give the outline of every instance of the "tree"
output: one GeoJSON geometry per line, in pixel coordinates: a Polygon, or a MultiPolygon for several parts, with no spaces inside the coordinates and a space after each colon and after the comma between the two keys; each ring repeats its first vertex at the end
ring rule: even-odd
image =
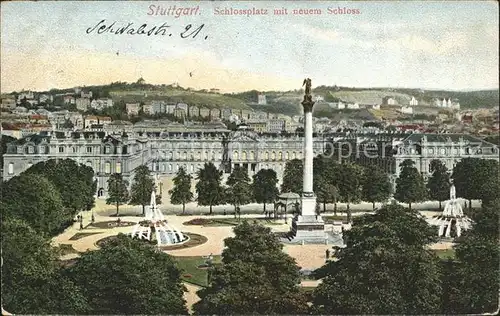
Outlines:
{"type": "Polygon", "coordinates": [[[453,182],[456,188],[457,196],[464,198],[469,200],[469,207],[471,210],[472,200],[474,199],[487,200],[493,200],[497,198],[500,190],[499,171],[499,166],[498,162],[494,160],[490,160],[474,158],[464,158],[455,165],[452,176],[453,182]]]}
{"type": "Polygon", "coordinates": [[[120,233],[116,239],[108,242],[99,250],[86,252],[79,257],[74,265],[67,268],[65,274],[81,287],[91,309],[91,314],[99,314],[103,315],[116,314],[187,314],[183,292],[186,290],[181,281],[180,272],[171,256],[157,250],[154,246],[130,238],[120,233]]]}
{"type": "Polygon", "coordinates": [[[63,204],[59,193],[53,184],[43,176],[36,174],[23,173],[2,184],[2,199],[1,203],[2,215],[8,218],[18,218],[25,221],[40,234],[55,235],[70,222],[72,221],[73,216],[64,211],[63,204]]]}
{"type": "Polygon", "coordinates": [[[228,179],[226,183],[228,187],[229,194],[226,195],[227,201],[235,207],[235,211],[239,209],[240,206],[250,203],[252,199],[252,187],[248,173],[247,169],[239,166],[236,166],[233,170],[228,179]]]}
{"type": "Polygon", "coordinates": [[[182,204],[183,208],[182,212],[184,215],[185,209],[185,204],[193,200],[193,194],[191,188],[192,176],[186,173],[182,166],[177,173],[173,180],[174,187],[169,191],[171,203],[175,205],[182,204]]]}
{"type": "Polygon", "coordinates": [[[145,206],[149,204],[151,198],[151,194],[154,189],[155,185],[154,180],[149,169],[146,165],[142,165],[135,169],[133,181],[130,194],[131,195],[130,204],[133,205],[142,205],[142,214],[145,215],[145,206]]]}
{"type": "Polygon", "coordinates": [[[270,229],[256,223],[250,224],[245,220],[241,225],[236,226],[234,230],[235,236],[225,240],[225,248],[222,254],[223,266],[215,267],[212,273],[211,284],[206,288],[198,291],[201,300],[192,307],[197,314],[305,314],[308,309],[305,298],[299,290],[300,279],[299,274],[299,267],[295,265],[295,260],[282,251],[283,245],[270,229]]]}
{"type": "Polygon", "coordinates": [[[198,171],[197,174],[196,180],[199,180],[196,184],[196,191],[198,196],[197,200],[199,205],[208,206],[210,207],[210,214],[212,214],[212,209],[213,205],[217,205],[224,201],[224,189],[221,184],[222,178],[222,172],[217,169],[213,163],[209,162],[210,163],[205,163],[204,168],[198,171]]]}
{"type": "Polygon", "coordinates": [[[401,202],[410,204],[408,205],[411,210],[411,203],[424,201],[427,196],[427,190],[425,186],[424,180],[422,176],[414,166],[414,162],[410,159],[406,159],[400,164],[401,170],[400,174],[396,181],[396,191],[394,195],[395,199],[401,202]]]}
{"type": "Polygon", "coordinates": [[[362,196],[365,201],[372,202],[373,206],[373,210],[375,210],[375,202],[383,202],[388,200],[391,194],[392,190],[392,185],[388,176],[385,172],[376,166],[371,166],[365,169],[365,174],[362,185],[362,196]]]}
{"type": "Polygon", "coordinates": [[[277,186],[278,182],[277,175],[275,171],[271,169],[260,169],[253,177],[253,181],[252,185],[253,193],[253,197],[257,203],[263,203],[263,211],[266,212],[266,203],[270,203],[274,202],[279,193],[277,186]]]}
{"type": "Polygon", "coordinates": [[[26,172],[39,174],[45,177],[54,184],[61,196],[64,207],[69,211],[71,218],[80,210],[88,210],[92,208],[94,201],[94,195],[96,191],[96,184],[94,180],[94,172],[92,168],[78,163],[71,159],[51,159],[46,161],[38,163],[29,168],[26,172]]]}
{"type": "Polygon", "coordinates": [[[16,138],[7,135],[3,135],[3,133],[0,137],[0,166],[4,167],[3,166],[3,156],[7,151],[7,144],[16,140],[16,138]]]}
{"type": "Polygon", "coordinates": [[[449,196],[450,186],[450,176],[446,167],[441,161],[436,159],[431,161],[430,170],[432,174],[428,181],[427,186],[429,193],[431,199],[439,201],[439,210],[441,210],[441,205],[442,201],[447,200],[449,196]]]}
{"type": "Polygon", "coordinates": [[[303,165],[302,160],[297,159],[293,159],[286,162],[282,185],[281,186],[281,193],[294,192],[292,193],[302,194],[302,181],[299,180],[303,178],[303,165]]]}
{"type": "Polygon", "coordinates": [[[315,194],[316,193],[318,201],[323,203],[323,211],[326,211],[326,204],[332,202],[334,203],[334,210],[335,216],[337,211],[337,203],[340,197],[339,195],[340,165],[333,159],[319,156],[314,158],[313,162],[314,182],[313,182],[315,194]]]}
{"type": "Polygon", "coordinates": [[[438,257],[426,246],[437,239],[435,232],[417,212],[395,205],[390,205],[377,210],[374,215],[367,214],[355,219],[351,230],[345,231],[346,248],[337,249],[335,256],[338,260],[329,262],[315,273],[317,277],[323,277],[323,282],[314,290],[313,301],[317,313],[325,314],[423,314],[438,313],[440,309],[440,288],[438,257]]]}
{"type": "Polygon", "coordinates": [[[475,212],[472,218],[474,222],[472,229],[463,234],[454,247],[456,255],[456,260],[447,262],[445,272],[449,276],[444,280],[447,291],[444,302],[443,313],[450,314],[470,314],[493,313],[498,309],[499,302],[500,268],[500,249],[498,245],[500,241],[499,235],[500,205],[500,199],[492,201],[483,202],[482,210],[475,212]]]}
{"type": "Polygon", "coordinates": [[[72,282],[62,274],[57,260],[58,254],[50,245],[50,240],[30,227],[27,223],[22,220],[4,217],[1,224],[2,250],[3,265],[2,270],[2,303],[6,310],[20,314],[85,314],[88,310],[88,304],[80,289],[72,282]]]}
{"type": "Polygon", "coordinates": [[[363,179],[363,170],[361,166],[350,163],[344,163],[340,166],[339,179],[339,192],[343,202],[347,203],[347,211],[348,221],[351,221],[350,203],[355,203],[361,201],[361,186],[363,179]]]}
{"type": "Polygon", "coordinates": [[[115,173],[110,176],[108,180],[108,196],[106,200],[106,204],[115,205],[116,207],[116,216],[120,215],[119,214],[119,206],[126,203],[129,199],[128,184],[126,180],[124,180],[121,174],[115,173]]]}

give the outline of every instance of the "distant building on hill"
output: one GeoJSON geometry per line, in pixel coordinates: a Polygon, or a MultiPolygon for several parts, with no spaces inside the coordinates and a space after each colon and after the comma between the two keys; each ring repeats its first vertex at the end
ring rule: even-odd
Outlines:
{"type": "Polygon", "coordinates": [[[267,105],[266,95],[265,95],[261,93],[259,93],[258,96],[258,104],[261,105],[267,105]]]}
{"type": "Polygon", "coordinates": [[[382,104],[385,105],[397,105],[398,103],[394,97],[390,96],[385,96],[382,100],[382,104]]]}

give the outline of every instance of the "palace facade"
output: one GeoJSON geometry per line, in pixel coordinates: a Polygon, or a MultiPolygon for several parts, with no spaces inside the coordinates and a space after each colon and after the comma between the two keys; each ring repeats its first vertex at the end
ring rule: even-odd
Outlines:
{"type": "MultiPolygon", "coordinates": [[[[4,156],[4,182],[26,170],[35,163],[51,159],[72,159],[79,163],[86,164],[94,169],[98,183],[98,196],[106,195],[108,177],[114,173],[120,173],[131,183],[135,168],[145,163],[156,176],[172,176],[182,167],[189,173],[194,175],[207,162],[212,162],[228,175],[236,165],[247,168],[250,177],[262,169],[272,169],[276,171],[279,179],[281,179],[287,161],[294,159],[303,159],[303,137],[295,134],[286,136],[259,134],[249,130],[230,131],[212,130],[208,129],[203,131],[122,133],[110,134],[103,132],[48,132],[31,135],[8,144],[7,152],[4,156]]],[[[315,156],[325,151],[325,142],[323,138],[315,137],[314,148],[315,156]]]]}

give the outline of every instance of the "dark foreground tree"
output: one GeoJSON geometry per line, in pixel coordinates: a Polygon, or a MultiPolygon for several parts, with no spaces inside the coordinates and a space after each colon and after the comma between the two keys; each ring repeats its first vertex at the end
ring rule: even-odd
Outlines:
{"type": "Polygon", "coordinates": [[[154,180],[148,167],[144,165],[142,165],[135,169],[134,174],[133,182],[131,187],[130,198],[130,205],[142,205],[142,214],[145,215],[145,206],[150,204],[151,194],[155,185],[154,180]]]}
{"type": "Polygon", "coordinates": [[[253,197],[257,203],[263,203],[263,211],[266,212],[266,203],[273,203],[276,199],[279,193],[277,186],[278,182],[277,175],[275,171],[271,169],[260,169],[253,177],[253,181],[252,185],[253,193],[253,197]]]}
{"type": "Polygon", "coordinates": [[[129,200],[128,184],[126,180],[124,180],[121,174],[115,173],[110,176],[108,180],[108,196],[106,200],[106,204],[115,205],[116,207],[116,216],[120,215],[119,214],[119,206],[128,202],[129,200]]]}
{"type": "Polygon", "coordinates": [[[40,315],[49,314],[85,314],[88,310],[88,303],[77,286],[61,273],[57,252],[50,245],[50,240],[41,235],[19,219],[7,219],[3,217],[1,233],[2,241],[2,257],[3,261],[2,274],[2,304],[7,311],[17,314],[36,314],[40,315]]]}
{"type": "Polygon", "coordinates": [[[396,190],[394,196],[396,200],[408,204],[410,209],[412,203],[424,201],[427,196],[427,189],[425,186],[424,180],[422,176],[418,171],[414,164],[413,160],[407,159],[402,162],[400,166],[401,169],[399,177],[396,180],[396,190]]]}
{"type": "Polygon", "coordinates": [[[314,292],[314,303],[316,312],[324,314],[423,314],[438,313],[440,309],[440,297],[441,293],[439,268],[437,256],[425,246],[436,240],[436,233],[418,213],[395,205],[391,205],[380,209],[373,215],[365,215],[355,219],[352,229],[345,232],[346,248],[337,250],[336,257],[339,261],[332,261],[317,271],[317,276],[324,279],[314,292]]]}
{"type": "Polygon", "coordinates": [[[184,215],[185,209],[185,204],[191,202],[193,199],[193,193],[191,189],[192,176],[186,173],[186,171],[181,167],[173,179],[173,188],[168,192],[171,196],[170,200],[172,204],[177,205],[182,204],[183,208],[182,212],[184,215]]]}
{"type": "Polygon", "coordinates": [[[198,197],[197,198],[198,205],[209,206],[210,210],[210,214],[212,214],[212,207],[221,203],[224,201],[224,189],[221,184],[222,178],[222,171],[218,170],[214,164],[210,162],[211,163],[205,163],[204,168],[199,170],[197,174],[196,180],[198,181],[195,186],[198,197]]]}
{"type": "Polygon", "coordinates": [[[65,212],[59,192],[51,182],[39,174],[29,173],[23,173],[2,184],[2,195],[1,204],[2,208],[1,212],[3,217],[16,218],[23,220],[39,233],[49,235],[53,235],[60,231],[60,229],[73,219],[72,213],[65,212]]]}
{"type": "Polygon", "coordinates": [[[82,290],[89,303],[92,314],[108,315],[113,314],[187,314],[183,293],[185,289],[180,278],[180,272],[176,267],[172,258],[167,254],[157,251],[155,247],[140,241],[132,239],[120,233],[116,240],[111,241],[98,250],[84,253],[73,266],[67,268],[66,273],[82,290]]]}
{"type": "Polygon", "coordinates": [[[500,208],[500,199],[484,202],[481,210],[474,213],[473,218],[474,222],[472,230],[468,231],[459,239],[455,247],[456,255],[456,260],[445,263],[445,272],[448,276],[444,283],[447,292],[444,300],[443,313],[450,314],[470,314],[493,313],[499,306],[500,263],[499,232],[500,208]]]}
{"type": "Polygon", "coordinates": [[[305,297],[299,290],[299,267],[295,265],[295,260],[282,251],[283,246],[277,237],[272,234],[270,229],[258,224],[250,224],[245,221],[240,225],[234,228],[235,236],[225,240],[225,248],[222,255],[223,264],[219,267],[215,267],[212,273],[211,284],[206,288],[197,292],[201,300],[193,306],[196,313],[203,315],[271,314],[303,314],[307,312],[308,308],[305,297]]]}

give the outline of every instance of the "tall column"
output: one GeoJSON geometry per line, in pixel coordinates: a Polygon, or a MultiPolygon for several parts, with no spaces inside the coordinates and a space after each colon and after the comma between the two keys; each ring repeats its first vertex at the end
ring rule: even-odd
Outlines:
{"type": "Polygon", "coordinates": [[[302,201],[302,207],[301,216],[316,216],[316,198],[313,191],[313,160],[314,156],[313,145],[313,137],[312,112],[314,103],[310,94],[310,86],[308,90],[306,87],[306,94],[302,103],[304,111],[304,156],[303,179],[303,189],[301,203],[302,201]]]}
{"type": "Polygon", "coordinates": [[[307,106],[308,109],[312,109],[310,111],[306,111],[306,106],[303,102],[304,108],[304,157],[303,180],[303,194],[310,197],[313,193],[313,147],[312,108],[312,103],[309,107],[309,103],[307,106]]]}

